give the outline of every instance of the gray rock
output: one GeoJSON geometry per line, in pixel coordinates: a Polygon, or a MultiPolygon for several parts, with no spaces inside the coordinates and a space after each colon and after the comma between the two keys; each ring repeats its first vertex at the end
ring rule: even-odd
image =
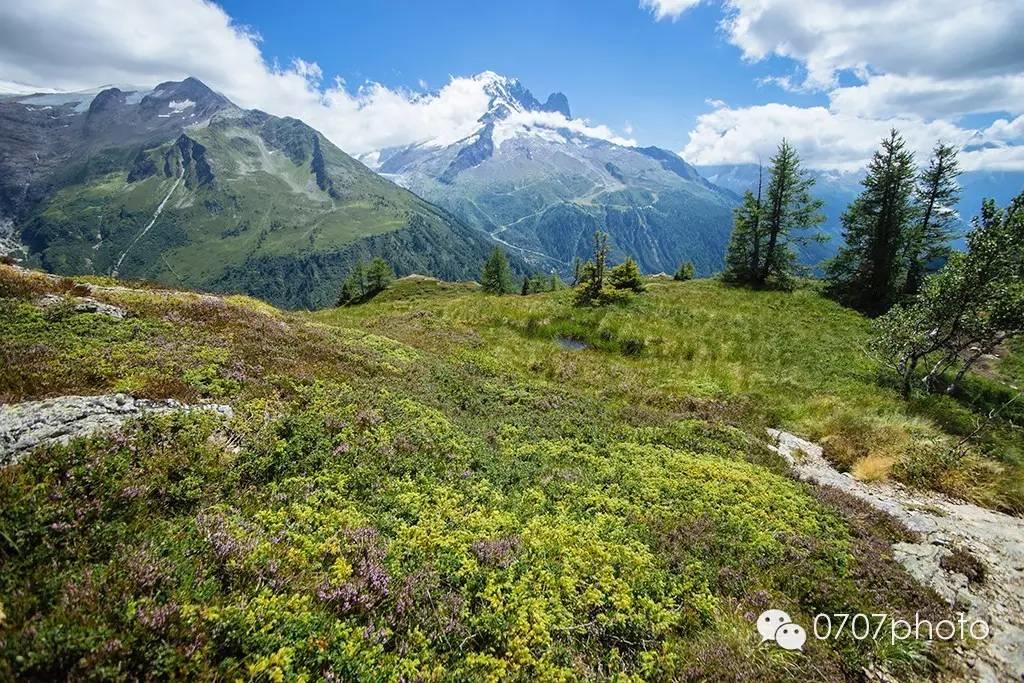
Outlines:
{"type": "Polygon", "coordinates": [[[968,670],[968,680],[990,681],[1019,680],[1024,668],[1024,520],[933,493],[914,490],[889,482],[866,483],[840,473],[825,459],[821,447],[787,432],[768,430],[773,442],[772,448],[788,461],[799,478],[819,485],[832,486],[865,502],[902,523],[921,537],[919,542],[894,544],[893,555],[918,582],[933,589],[950,604],[951,614],[962,610],[969,619],[983,619],[990,628],[990,637],[978,643],[978,652],[967,651],[961,659],[968,670]],[[988,577],[979,585],[970,584],[964,575],[941,568],[941,560],[952,553],[951,546],[957,546],[983,562],[988,577]]]}
{"type": "Polygon", "coordinates": [[[66,443],[72,439],[118,428],[128,420],[149,413],[201,410],[215,412],[227,418],[233,416],[231,406],[216,404],[184,404],[174,400],[158,401],[134,398],[124,394],[94,396],[64,396],[58,398],[12,404],[0,405],[0,466],[16,463],[37,446],[50,443],[66,443]]]}
{"type": "Polygon", "coordinates": [[[36,299],[35,303],[41,307],[48,308],[65,304],[69,304],[76,313],[95,313],[118,319],[124,319],[127,315],[127,311],[114,305],[105,303],[89,297],[65,297],[52,294],[48,294],[36,299]]]}

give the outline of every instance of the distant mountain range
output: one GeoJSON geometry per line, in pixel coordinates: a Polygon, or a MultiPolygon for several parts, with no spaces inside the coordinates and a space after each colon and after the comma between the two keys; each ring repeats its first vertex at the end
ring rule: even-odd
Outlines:
{"type": "Polygon", "coordinates": [[[589,256],[595,229],[609,232],[613,261],[632,254],[645,272],[674,271],[682,260],[692,260],[702,275],[720,270],[738,196],[711,183],[675,153],[655,147],[631,147],[598,137],[583,122],[572,120],[568,100],[562,93],[554,93],[542,104],[519,81],[488,72],[478,75],[491,101],[475,132],[453,144],[422,143],[382,150],[361,158],[388,178],[448,210],[504,244],[538,268],[566,272],[575,258],[589,256]]]}
{"type": "MultiPolygon", "coordinates": [[[[475,76],[490,99],[474,133],[453,143],[437,140],[377,151],[355,160],[301,121],[240,108],[193,77],[151,88],[107,87],[79,93],[0,94],[0,252],[20,252],[28,264],[63,274],[113,274],[199,289],[250,293],[282,306],[317,308],[334,303],[342,281],[357,260],[382,255],[400,275],[417,272],[448,279],[475,279],[490,248],[503,244],[517,273],[540,270],[569,274],[574,258],[588,258],[595,229],[609,232],[614,263],[631,254],[645,272],[672,272],[683,260],[692,260],[702,276],[720,271],[735,208],[743,191],[756,185],[756,165],[693,167],[675,153],[656,147],[636,147],[572,117],[567,97],[555,92],[540,103],[519,81],[487,72],[475,76]]],[[[830,244],[806,246],[800,260],[813,265],[833,254],[840,241],[840,215],[860,189],[860,174],[816,172],[815,194],[824,200],[830,244]]],[[[967,221],[987,195],[1004,204],[1024,187],[1024,173],[974,172],[964,174],[960,211],[967,221]]]]}
{"type": "Polygon", "coordinates": [[[484,234],[366,168],[301,121],[241,109],[194,78],[163,83],[151,90],[108,88],[92,92],[0,97],[0,237],[9,249],[22,248],[28,263],[59,273],[114,274],[209,290],[246,292],[284,306],[316,308],[334,303],[341,281],[358,257],[383,256],[401,273],[422,272],[450,279],[473,279],[494,242],[484,234]]]}

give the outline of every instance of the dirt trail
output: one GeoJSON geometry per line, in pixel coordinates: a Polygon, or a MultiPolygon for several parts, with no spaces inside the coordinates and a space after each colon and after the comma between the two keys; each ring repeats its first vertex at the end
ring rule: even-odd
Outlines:
{"type": "Polygon", "coordinates": [[[775,444],[773,448],[788,460],[799,478],[824,486],[832,486],[858,498],[901,522],[922,537],[919,543],[899,543],[893,546],[895,557],[918,581],[932,588],[950,604],[955,612],[963,611],[972,619],[982,619],[990,626],[991,635],[978,646],[977,654],[965,651],[962,656],[972,681],[1024,681],[1024,519],[949,499],[941,495],[908,489],[896,483],[864,483],[836,470],[823,456],[821,447],[786,432],[768,430],[775,444]],[[985,579],[979,583],[970,583],[965,575],[941,568],[940,561],[953,553],[953,548],[964,550],[985,565],[985,579]]]}

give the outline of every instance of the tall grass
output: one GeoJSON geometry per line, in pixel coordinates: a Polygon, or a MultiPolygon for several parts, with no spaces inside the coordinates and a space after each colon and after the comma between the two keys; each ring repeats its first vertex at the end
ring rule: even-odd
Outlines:
{"type": "MultiPolygon", "coordinates": [[[[403,297],[401,288],[369,306],[318,312],[315,318],[336,324],[363,325],[434,353],[471,357],[476,361],[573,385],[623,407],[641,404],[687,407],[759,428],[767,425],[783,428],[826,443],[826,452],[842,469],[855,469],[874,479],[892,477],[987,505],[1019,512],[1024,510],[1021,437],[1018,412],[991,426],[972,448],[951,458],[947,452],[982,419],[995,399],[986,394],[1004,395],[1006,389],[988,377],[971,377],[963,398],[925,396],[909,403],[900,399],[889,376],[865,352],[870,336],[869,320],[822,297],[812,283],[792,292],[753,291],[726,286],[712,279],[687,282],[651,281],[648,292],[627,303],[600,308],[574,308],[569,291],[541,295],[497,297],[457,290],[436,291],[434,296],[403,297]],[[560,338],[577,340],[589,348],[581,352],[564,349],[556,342],[560,338]],[[467,334],[480,341],[466,348],[467,334]]],[[[1000,369],[1019,379],[1022,369],[1018,355],[1011,353],[1000,369]]]]}

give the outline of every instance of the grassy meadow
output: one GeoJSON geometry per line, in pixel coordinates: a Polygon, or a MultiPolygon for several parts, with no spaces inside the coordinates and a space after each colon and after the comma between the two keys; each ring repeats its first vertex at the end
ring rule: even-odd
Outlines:
{"type": "Polygon", "coordinates": [[[228,422],[200,413],[144,417],[113,433],[41,448],[0,476],[0,680],[131,680],[142,678],[279,681],[650,680],[860,680],[869,666],[906,678],[927,677],[951,665],[940,643],[810,639],[802,653],[761,645],[752,621],[767,607],[784,609],[804,625],[819,611],[943,615],[940,598],[918,586],[892,558],[891,543],[910,534],[854,500],[795,481],[762,440],[763,427],[775,424],[821,440],[850,467],[962,494],[987,504],[1014,509],[1020,439],[1009,417],[1002,417],[974,452],[947,463],[934,457],[978,413],[1004,395],[1003,374],[1019,378],[1019,356],[1013,355],[970,382],[966,396],[903,404],[863,352],[868,323],[805,288],[789,294],[729,289],[713,281],[651,282],[650,291],[621,306],[594,310],[571,308],[568,292],[502,298],[485,295],[474,286],[413,278],[399,281],[369,304],[314,313],[285,313],[253,299],[147,289],[100,290],[90,293],[131,313],[122,320],[34,303],[44,293],[84,294],[83,285],[0,266],[0,400],[12,402],[62,395],[127,391],[139,396],[231,403],[236,413],[228,422]]]}
{"type": "Polygon", "coordinates": [[[648,291],[626,305],[597,308],[572,308],[570,291],[526,296],[486,297],[464,286],[405,279],[369,305],[327,310],[312,314],[314,319],[338,325],[357,325],[430,352],[456,354],[553,384],[569,384],[596,395],[622,411],[660,409],[730,421],[754,429],[773,425],[822,442],[832,462],[866,480],[887,477],[1010,512],[1024,512],[1024,400],[1009,404],[965,447],[956,447],[1024,384],[1024,355],[1019,345],[1001,351],[1003,356],[971,374],[960,397],[918,394],[910,403],[900,400],[891,376],[869,356],[870,320],[821,296],[812,281],[793,292],[753,291],[707,279],[683,283],[652,279],[648,291]],[[557,343],[558,339],[579,341],[590,350],[573,353],[557,343]],[[478,344],[465,344],[466,335],[479,338],[478,344]]]}

